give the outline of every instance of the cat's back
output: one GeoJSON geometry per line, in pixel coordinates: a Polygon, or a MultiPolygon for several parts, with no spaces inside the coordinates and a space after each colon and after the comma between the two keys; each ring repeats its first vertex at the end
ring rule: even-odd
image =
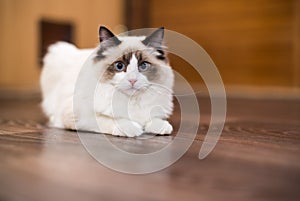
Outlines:
{"type": "Polygon", "coordinates": [[[86,60],[92,53],[94,49],[79,49],[75,46],[69,43],[63,42],[58,42],[48,47],[48,51],[43,60],[44,65],[43,66],[40,79],[42,96],[43,98],[42,106],[46,114],[53,113],[53,109],[57,107],[62,101],[72,95],[74,86],[79,72],[81,68],[86,60]]]}
{"type": "Polygon", "coordinates": [[[69,43],[63,42],[58,42],[48,47],[48,51],[43,60],[44,65],[43,66],[41,74],[41,84],[43,95],[50,91],[58,84],[63,81],[69,83],[76,78],[81,68],[88,56],[92,53],[93,49],[88,49],[82,50],[69,43]]]}

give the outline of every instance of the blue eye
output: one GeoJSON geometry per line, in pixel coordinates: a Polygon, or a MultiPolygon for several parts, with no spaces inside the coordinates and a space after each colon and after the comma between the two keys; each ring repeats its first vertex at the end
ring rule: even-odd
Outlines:
{"type": "Polygon", "coordinates": [[[115,70],[120,72],[125,70],[125,64],[123,62],[119,61],[118,61],[114,63],[114,68],[115,70]]]}
{"type": "Polygon", "coordinates": [[[141,70],[142,72],[148,70],[148,69],[151,65],[151,64],[145,61],[143,61],[139,66],[138,68],[140,72],[141,70]]]}

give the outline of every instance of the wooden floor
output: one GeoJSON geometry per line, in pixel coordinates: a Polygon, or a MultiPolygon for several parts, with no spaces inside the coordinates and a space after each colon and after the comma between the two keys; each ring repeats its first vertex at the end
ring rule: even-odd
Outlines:
{"type": "MultiPolygon", "coordinates": [[[[25,101],[0,100],[0,201],[51,201],[55,200],[90,201],[127,201],[203,200],[207,201],[220,200],[230,200],[234,201],[253,200],[257,201],[264,200],[281,201],[300,200],[300,100],[255,100],[229,99],[227,121],[221,137],[215,149],[205,160],[198,160],[198,153],[209,123],[209,101],[205,98],[200,98],[201,116],[201,125],[196,139],[186,154],[181,159],[171,166],[159,172],[145,175],[129,175],[116,172],[102,166],[91,157],[81,144],[76,132],[47,128],[45,124],[45,119],[38,106],[38,101],[29,100],[25,101]]],[[[110,137],[111,140],[130,146],[136,146],[134,150],[142,152],[144,146],[156,146],[170,138],[166,136],[157,136],[152,140],[140,142],[136,139],[110,137]]],[[[174,125],[178,120],[178,112],[171,119],[174,125]]]]}

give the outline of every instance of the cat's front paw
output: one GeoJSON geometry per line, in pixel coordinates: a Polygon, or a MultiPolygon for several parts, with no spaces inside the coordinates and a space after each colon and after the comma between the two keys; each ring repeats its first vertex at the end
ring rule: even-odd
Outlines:
{"type": "Polygon", "coordinates": [[[173,130],[173,128],[171,124],[168,121],[160,119],[152,119],[152,120],[147,123],[146,122],[145,128],[145,132],[148,133],[158,134],[162,135],[171,134],[173,130]]]}
{"type": "Polygon", "coordinates": [[[140,136],[142,133],[143,135],[143,129],[141,125],[135,122],[124,119],[120,120],[117,120],[115,123],[115,128],[112,133],[112,135],[121,136],[133,137],[140,136]]]}

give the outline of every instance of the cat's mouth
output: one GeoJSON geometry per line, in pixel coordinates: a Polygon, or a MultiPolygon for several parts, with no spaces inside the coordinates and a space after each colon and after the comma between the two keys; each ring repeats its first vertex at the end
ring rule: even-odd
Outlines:
{"type": "Polygon", "coordinates": [[[128,95],[136,95],[141,93],[145,91],[149,88],[149,86],[135,87],[137,86],[132,86],[130,87],[129,87],[125,89],[119,89],[119,91],[128,95]]]}

